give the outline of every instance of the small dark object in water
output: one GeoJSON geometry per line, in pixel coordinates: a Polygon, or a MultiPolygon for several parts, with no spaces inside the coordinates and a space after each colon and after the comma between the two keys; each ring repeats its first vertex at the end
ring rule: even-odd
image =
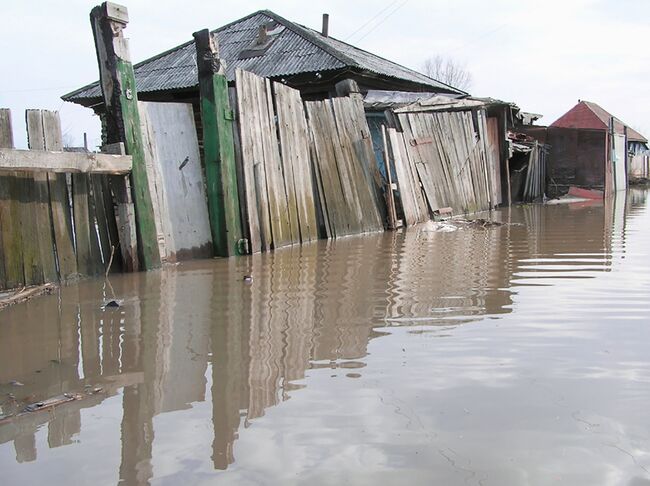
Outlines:
{"type": "Polygon", "coordinates": [[[181,163],[179,167],[179,170],[181,170],[186,166],[189,161],[189,156],[186,156],[184,160],[181,163]]]}
{"type": "Polygon", "coordinates": [[[247,283],[252,283],[253,279],[253,277],[249,275],[245,275],[243,278],[243,281],[247,283]]]}
{"type": "Polygon", "coordinates": [[[111,300],[104,305],[104,308],[116,308],[120,307],[120,303],[119,302],[115,300],[111,300]]]}

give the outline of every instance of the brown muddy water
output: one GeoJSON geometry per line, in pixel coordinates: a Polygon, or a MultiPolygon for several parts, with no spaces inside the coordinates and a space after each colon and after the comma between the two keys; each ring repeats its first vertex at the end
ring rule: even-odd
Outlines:
{"type": "Polygon", "coordinates": [[[246,258],[194,262],[151,273],[110,277],[111,288],[102,280],[87,281],[0,313],[0,414],[9,415],[35,402],[66,393],[80,393],[81,400],[0,421],[0,483],[28,485],[360,484],[483,485],[650,485],[650,209],[645,191],[632,190],[626,199],[582,205],[532,206],[497,212],[492,217],[521,225],[433,233],[422,228],[400,233],[348,238],[246,258]],[[101,303],[114,297],[124,300],[120,309],[103,309],[101,303]],[[253,283],[241,281],[245,274],[253,275],[253,283]]]}

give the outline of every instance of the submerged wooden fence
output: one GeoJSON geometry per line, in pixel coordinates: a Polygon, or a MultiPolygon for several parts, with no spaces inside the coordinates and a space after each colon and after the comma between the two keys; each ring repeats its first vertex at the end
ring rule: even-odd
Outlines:
{"type": "Polygon", "coordinates": [[[0,226],[0,290],[71,279],[81,275],[97,275],[105,272],[113,256],[112,270],[122,269],[123,260],[118,249],[120,235],[132,221],[121,221],[119,225],[114,208],[111,186],[116,190],[119,184],[126,184],[124,175],[112,176],[112,185],[107,174],[127,174],[131,169],[131,157],[116,155],[63,152],[61,126],[58,113],[44,110],[27,110],[26,116],[29,150],[14,150],[10,111],[4,108],[0,113],[0,226]]]}
{"type": "MultiPolygon", "coordinates": [[[[454,213],[469,213],[491,209],[500,203],[499,187],[500,165],[496,151],[491,147],[485,110],[445,112],[418,112],[410,113],[403,110],[396,110],[403,133],[403,137],[391,136],[392,157],[409,161],[410,167],[415,167],[430,209],[436,211],[442,208],[451,207],[454,213]]],[[[410,220],[420,221],[422,217],[411,211],[410,220]]],[[[411,190],[417,195],[416,187],[411,190]]]]}
{"type": "Polygon", "coordinates": [[[251,253],[315,240],[319,235],[327,238],[383,230],[382,210],[374,177],[377,167],[362,103],[352,98],[343,98],[303,103],[299,91],[239,69],[236,73],[236,96],[239,149],[238,165],[240,201],[243,211],[245,233],[249,240],[251,253]]]}

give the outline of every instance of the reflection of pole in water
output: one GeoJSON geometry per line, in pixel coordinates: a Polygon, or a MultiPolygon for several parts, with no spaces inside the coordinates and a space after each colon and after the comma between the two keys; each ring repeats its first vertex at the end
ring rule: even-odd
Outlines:
{"type": "MultiPolygon", "coordinates": [[[[212,375],[212,415],[214,434],[212,449],[212,460],[215,469],[224,470],[234,461],[233,446],[240,423],[240,410],[248,407],[247,379],[249,360],[249,331],[251,320],[251,292],[252,287],[241,282],[241,276],[237,270],[235,260],[220,262],[219,273],[213,282],[212,308],[220,310],[214,314],[211,326],[212,375]]],[[[254,274],[254,282],[258,280],[258,275],[254,274]]]]}

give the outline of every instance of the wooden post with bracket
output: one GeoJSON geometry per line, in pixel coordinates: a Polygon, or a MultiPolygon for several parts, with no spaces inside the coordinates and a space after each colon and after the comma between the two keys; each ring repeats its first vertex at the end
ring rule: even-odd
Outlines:
{"type": "Polygon", "coordinates": [[[105,106],[106,143],[111,144],[124,142],[127,154],[131,155],[133,160],[131,176],[138,242],[138,251],[142,269],[147,270],[161,266],[154,215],[145,163],[134,72],[130,58],[128,41],[123,35],[123,30],[129,22],[127,7],[104,1],[100,6],[93,8],[90,15],[99,67],[101,84],[105,106]]]}
{"type": "Polygon", "coordinates": [[[234,113],[230,108],[227,80],[224,67],[220,59],[217,39],[205,28],[193,34],[195,39],[199,81],[201,114],[203,130],[204,155],[209,215],[215,254],[225,257],[246,252],[246,244],[242,236],[235,159],[233,132],[234,113]]]}

